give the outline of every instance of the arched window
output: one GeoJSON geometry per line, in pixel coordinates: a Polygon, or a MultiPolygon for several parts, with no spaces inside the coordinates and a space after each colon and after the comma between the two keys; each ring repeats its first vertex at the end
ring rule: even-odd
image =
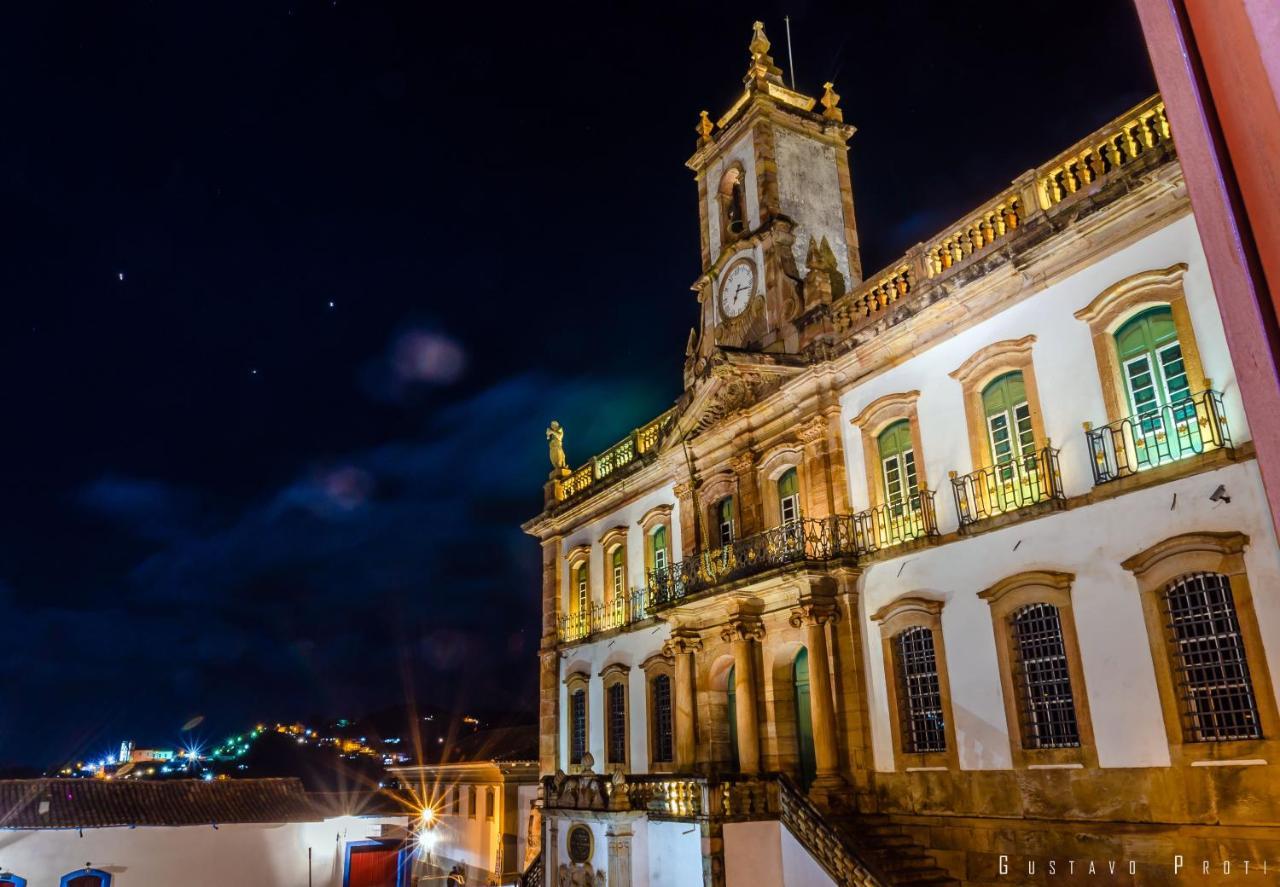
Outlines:
{"type": "Polygon", "coordinates": [[[62,876],[59,887],[110,887],[113,879],[109,873],[100,870],[87,868],[62,876]]]}
{"type": "Polygon", "coordinates": [[[573,600],[574,612],[580,617],[585,618],[590,609],[590,597],[588,564],[584,561],[576,568],[574,576],[574,596],[573,600]]]}
{"type": "Polygon", "coordinates": [[[1018,609],[1011,617],[1015,677],[1021,693],[1021,733],[1024,748],[1035,749],[1076,747],[1080,745],[1080,735],[1072,687],[1068,657],[1058,608],[1048,603],[1034,603],[1018,609]]]}
{"type": "Polygon", "coordinates": [[[1121,325],[1114,336],[1128,406],[1137,424],[1136,430],[1151,449],[1171,449],[1162,436],[1171,432],[1177,436],[1180,445],[1176,451],[1200,450],[1200,428],[1191,394],[1188,372],[1170,306],[1157,306],[1140,312],[1121,325]]]}
{"type": "Polygon", "coordinates": [[[748,227],[745,191],[741,167],[735,166],[725,172],[719,187],[719,199],[722,221],[722,240],[726,242],[737,239],[746,231],[748,227]]]}
{"type": "Polygon", "coordinates": [[[900,710],[899,715],[902,723],[901,734],[904,752],[914,754],[946,751],[946,737],[940,684],[932,629],[924,626],[913,626],[903,630],[893,638],[893,644],[900,710]]]}
{"type": "Polygon", "coordinates": [[[885,502],[895,513],[900,513],[905,505],[909,505],[913,510],[919,508],[919,486],[910,421],[904,419],[893,422],[878,435],[877,440],[885,502]]]}
{"type": "Polygon", "coordinates": [[[477,794],[477,789],[474,785],[468,787],[468,819],[475,819],[477,816],[478,805],[477,794]]]}
{"type": "Polygon", "coordinates": [[[717,503],[714,510],[717,521],[717,531],[720,546],[726,546],[733,542],[735,538],[734,503],[733,496],[726,496],[717,503]]]}
{"type": "Polygon", "coordinates": [[[451,811],[453,815],[457,816],[461,814],[462,800],[461,789],[460,785],[453,788],[452,799],[452,807],[451,811]]]}
{"type": "Polygon", "coordinates": [[[570,696],[570,764],[574,766],[581,766],[587,751],[587,700],[585,687],[573,691],[570,696]]]}
{"type": "Polygon", "coordinates": [[[1165,585],[1161,600],[1168,626],[1173,662],[1183,700],[1186,732],[1189,742],[1208,742],[1262,738],[1261,726],[1242,634],[1228,577],[1219,573],[1202,572],[1182,575],[1165,585]]]}
{"type": "Polygon", "coordinates": [[[1036,447],[1031,410],[1022,371],[1014,371],[1000,375],[983,388],[981,395],[992,464],[998,466],[1008,464],[1019,458],[1034,458],[1036,447]]]}
{"type": "Polygon", "coordinates": [[[627,761],[627,715],[626,684],[622,679],[607,686],[606,697],[607,765],[625,765],[627,761]]]}
{"type": "Polygon", "coordinates": [[[486,819],[491,821],[494,820],[496,812],[496,795],[493,787],[487,787],[485,795],[486,799],[486,819]]]}
{"type": "Polygon", "coordinates": [[[777,485],[781,523],[785,526],[799,520],[800,515],[798,476],[796,468],[790,468],[779,477],[777,485]]]}
{"type": "Polygon", "coordinates": [[[611,584],[612,600],[617,601],[622,600],[626,594],[626,582],[625,545],[619,544],[613,550],[611,554],[611,584]]]}
{"type": "Polygon", "coordinates": [[[671,677],[664,673],[655,676],[650,682],[651,708],[651,754],[653,763],[670,763],[674,760],[673,741],[673,720],[671,686],[671,677]]]}
{"type": "Polygon", "coordinates": [[[807,649],[801,648],[793,662],[792,673],[794,694],[797,742],[801,786],[806,789],[811,785],[816,775],[816,755],[814,743],[811,708],[809,669],[809,660],[807,649]]]}
{"type": "Polygon", "coordinates": [[[651,559],[654,571],[664,572],[668,564],[668,553],[667,530],[666,525],[658,525],[650,535],[651,559]]]}

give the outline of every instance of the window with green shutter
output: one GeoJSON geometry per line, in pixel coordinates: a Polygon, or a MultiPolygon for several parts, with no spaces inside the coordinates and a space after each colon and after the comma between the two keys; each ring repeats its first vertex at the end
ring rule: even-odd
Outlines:
{"type": "Polygon", "coordinates": [[[1191,393],[1181,344],[1178,339],[1171,309],[1167,306],[1158,306],[1143,311],[1126,321],[1114,334],[1128,404],[1143,436],[1158,436],[1163,433],[1166,422],[1172,419],[1179,434],[1199,434],[1195,421],[1195,407],[1189,400],[1191,393]]]}
{"type": "Polygon", "coordinates": [[[721,546],[726,546],[733,542],[735,537],[734,516],[734,502],[732,496],[727,496],[718,502],[715,510],[717,518],[719,542],[721,546]]]}
{"type": "Polygon", "coordinates": [[[1026,389],[1023,374],[1018,370],[1001,375],[991,382],[982,390],[982,400],[992,463],[997,466],[1010,464],[1016,458],[1033,459],[1036,447],[1030,408],[1026,395],[1026,389]]]}
{"type": "Polygon", "coordinates": [[[798,490],[798,477],[796,468],[790,468],[777,480],[777,492],[779,500],[781,522],[784,526],[791,524],[800,518],[800,512],[798,490]]]}
{"type": "Polygon", "coordinates": [[[590,594],[589,589],[588,566],[584,561],[577,569],[575,575],[575,595],[574,599],[575,611],[578,615],[583,616],[588,612],[590,594]]]}
{"type": "Polygon", "coordinates": [[[617,600],[624,596],[626,591],[625,558],[625,548],[622,544],[613,549],[611,560],[612,580],[612,589],[613,599],[617,600]]]}
{"type": "Polygon", "coordinates": [[[891,424],[880,433],[877,440],[885,502],[890,507],[899,511],[908,503],[912,509],[919,507],[919,485],[910,424],[909,420],[903,419],[891,424]]]}
{"type": "Polygon", "coordinates": [[[664,571],[667,566],[667,529],[663,524],[654,529],[651,535],[652,568],[657,571],[664,571]]]}

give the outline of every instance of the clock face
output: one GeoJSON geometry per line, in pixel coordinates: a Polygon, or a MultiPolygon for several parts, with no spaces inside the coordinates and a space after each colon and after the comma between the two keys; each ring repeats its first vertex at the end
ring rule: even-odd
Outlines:
{"type": "Polygon", "coordinates": [[[755,270],[754,264],[748,259],[742,259],[735,262],[723,279],[720,294],[722,309],[727,317],[734,318],[741,314],[746,308],[756,289],[755,270]]]}

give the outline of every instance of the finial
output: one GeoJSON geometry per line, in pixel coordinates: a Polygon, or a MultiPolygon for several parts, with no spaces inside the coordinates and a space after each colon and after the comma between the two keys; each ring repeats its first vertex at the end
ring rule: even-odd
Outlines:
{"type": "Polygon", "coordinates": [[[749,83],[769,79],[781,84],[782,70],[775,65],[769,53],[771,44],[764,32],[764,23],[756,20],[753,24],[753,37],[749,46],[751,61],[745,81],[749,83]]]}
{"type": "Polygon", "coordinates": [[[714,124],[710,121],[708,111],[704,110],[700,112],[700,118],[696,130],[699,134],[699,144],[701,145],[710,142],[712,133],[714,129],[714,124]]]}
{"type": "Polygon", "coordinates": [[[839,122],[843,122],[843,112],[838,106],[840,96],[834,91],[832,82],[824,83],[824,92],[821,98],[821,103],[824,108],[823,117],[828,120],[839,122]]]}

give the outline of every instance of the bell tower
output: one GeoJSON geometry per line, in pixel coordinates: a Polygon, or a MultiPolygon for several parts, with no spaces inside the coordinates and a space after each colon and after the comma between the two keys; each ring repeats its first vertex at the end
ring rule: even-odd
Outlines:
{"type": "Polygon", "coordinates": [[[687,386],[716,347],[793,355],[831,335],[830,302],[862,280],[846,146],[855,129],[844,123],[838,97],[828,82],[819,100],[788,88],[770,53],[771,46],[761,22],[756,22],[750,45],[750,61],[741,96],[716,121],[704,110],[697,126],[697,149],[686,165],[694,172],[698,188],[702,270],[694,285],[701,308],[701,325],[691,336],[685,371],[687,386]]]}

